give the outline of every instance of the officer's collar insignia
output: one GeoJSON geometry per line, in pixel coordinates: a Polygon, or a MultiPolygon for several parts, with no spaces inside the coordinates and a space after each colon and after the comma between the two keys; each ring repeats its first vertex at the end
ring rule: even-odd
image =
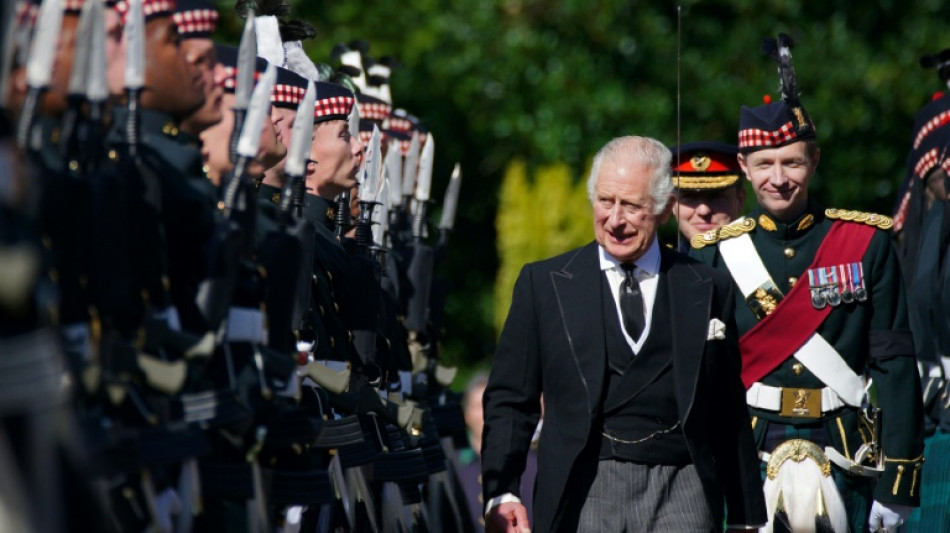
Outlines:
{"type": "Polygon", "coordinates": [[[826,217],[830,219],[848,221],[860,223],[875,227],[882,230],[890,230],[893,226],[893,219],[887,216],[878,214],[851,210],[845,210],[830,208],[825,211],[826,217]]]}
{"type": "Polygon", "coordinates": [[[326,217],[329,219],[333,219],[335,215],[335,211],[333,207],[332,206],[327,208],[326,213],[326,217]]]}
{"type": "Polygon", "coordinates": [[[279,192],[277,192],[272,195],[271,199],[270,199],[272,203],[277,204],[279,204],[281,196],[279,192]]]}
{"type": "Polygon", "coordinates": [[[740,236],[753,230],[756,226],[756,220],[749,218],[741,218],[733,222],[720,228],[699,234],[693,237],[690,242],[691,247],[695,249],[701,249],[707,246],[715,245],[719,241],[734,237],[740,236]]]}
{"type": "Polygon", "coordinates": [[[166,122],[162,127],[162,133],[170,137],[174,138],[179,134],[179,130],[177,126],[170,122],[166,122]]]}
{"type": "Polygon", "coordinates": [[[774,221],[765,214],[761,214],[758,218],[758,225],[767,231],[776,231],[777,227],[774,221]]]}
{"type": "Polygon", "coordinates": [[[809,213],[798,223],[797,228],[798,231],[803,231],[809,228],[814,225],[814,218],[815,218],[813,214],[809,213]]]}

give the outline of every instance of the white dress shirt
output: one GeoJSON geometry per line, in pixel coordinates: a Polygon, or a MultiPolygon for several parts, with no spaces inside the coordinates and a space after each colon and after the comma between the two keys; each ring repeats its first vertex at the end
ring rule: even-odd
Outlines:
{"type": "MultiPolygon", "coordinates": [[[[654,237],[653,241],[646,253],[634,262],[635,267],[634,274],[639,284],[644,306],[644,327],[638,339],[633,339],[628,333],[620,319],[621,329],[628,344],[635,354],[639,352],[648,337],[651,327],[654,303],[656,298],[659,277],[660,257],[660,251],[657,239],[654,237]]],[[[605,272],[613,297],[618,319],[621,315],[619,298],[621,284],[626,276],[619,261],[607,253],[602,247],[598,247],[601,270],[605,272]]]]}

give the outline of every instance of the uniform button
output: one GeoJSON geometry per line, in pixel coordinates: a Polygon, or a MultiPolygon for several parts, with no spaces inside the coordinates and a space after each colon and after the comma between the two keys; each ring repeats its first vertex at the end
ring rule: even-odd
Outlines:
{"type": "Polygon", "coordinates": [[[804,365],[800,363],[795,363],[792,368],[793,372],[796,376],[798,376],[802,374],[804,370],[804,365]]]}
{"type": "Polygon", "coordinates": [[[114,162],[118,160],[118,154],[116,150],[109,150],[108,154],[108,158],[112,161],[114,162]]]}
{"type": "Polygon", "coordinates": [[[335,339],[331,336],[329,339],[329,343],[331,348],[333,348],[335,345],[335,339]]]}
{"type": "Polygon", "coordinates": [[[75,160],[71,160],[68,165],[70,170],[74,172],[78,171],[79,167],[79,162],[75,160]]]}
{"type": "Polygon", "coordinates": [[[788,282],[790,288],[793,287],[798,280],[798,278],[794,277],[789,277],[788,282]]]}
{"type": "Polygon", "coordinates": [[[795,257],[796,253],[796,252],[793,248],[789,247],[784,249],[784,254],[786,258],[791,259],[795,257]]]}

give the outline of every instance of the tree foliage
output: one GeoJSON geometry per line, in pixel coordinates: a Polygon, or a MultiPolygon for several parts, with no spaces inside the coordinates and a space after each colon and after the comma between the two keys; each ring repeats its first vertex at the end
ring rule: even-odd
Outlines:
{"type": "MultiPolygon", "coordinates": [[[[371,41],[370,55],[398,57],[404,67],[392,75],[395,103],[421,116],[438,139],[434,198],[444,189],[452,164],[461,160],[465,176],[456,234],[442,266],[454,284],[447,310],[449,315],[447,352],[456,362],[471,363],[489,357],[496,337],[492,325],[492,285],[496,281],[495,222],[503,178],[516,158],[529,168],[562,163],[578,181],[588,158],[610,138],[631,133],[653,136],[669,144],[701,139],[734,142],[740,105],[758,105],[766,92],[777,98],[776,68],[758,52],[762,37],[785,31],[797,41],[793,53],[803,102],[816,124],[823,159],[812,188],[826,205],[889,212],[903,171],[913,114],[941,86],[935,74],[917,67],[918,56],[947,47],[944,21],[950,20],[950,7],[940,0],[842,0],[827,2],[792,0],[683,0],[680,4],[639,0],[406,0],[402,2],[295,2],[293,13],[316,24],[319,36],[305,45],[317,61],[327,61],[333,43],[361,38],[371,41]]],[[[522,232],[541,240],[530,225],[501,224],[498,232],[522,232]]],[[[581,206],[548,204],[549,210],[576,214],[581,206]]],[[[239,27],[231,17],[225,20],[224,33],[233,37],[239,27]]],[[[577,223],[590,231],[590,218],[577,217],[577,223]]],[[[528,239],[502,235],[502,243],[528,239]]]]}
{"type": "Polygon", "coordinates": [[[540,166],[531,176],[524,160],[516,159],[507,167],[501,186],[496,224],[497,234],[497,251],[500,264],[494,286],[494,325],[496,331],[500,331],[510,306],[512,289],[518,274],[525,263],[549,257],[589,242],[592,238],[591,227],[592,213],[584,180],[575,180],[569,167],[562,163],[540,166]]]}

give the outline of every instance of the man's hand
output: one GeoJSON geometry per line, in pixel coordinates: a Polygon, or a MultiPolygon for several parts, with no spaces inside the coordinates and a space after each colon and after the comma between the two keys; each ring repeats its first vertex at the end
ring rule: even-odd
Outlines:
{"type": "Polygon", "coordinates": [[[486,517],[486,533],[530,533],[530,525],[527,516],[526,509],[523,504],[516,502],[506,502],[498,505],[492,508],[488,513],[486,517]]]}
{"type": "Polygon", "coordinates": [[[869,525],[870,531],[896,532],[897,528],[901,526],[913,511],[912,507],[894,504],[883,504],[875,500],[872,505],[869,520],[869,525]]]}

